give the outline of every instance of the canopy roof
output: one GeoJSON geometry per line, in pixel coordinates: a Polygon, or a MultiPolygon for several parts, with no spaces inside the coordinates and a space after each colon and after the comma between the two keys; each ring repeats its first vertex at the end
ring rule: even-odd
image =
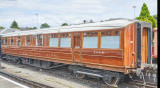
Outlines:
{"type": "Polygon", "coordinates": [[[52,28],[40,29],[25,31],[20,31],[16,32],[8,33],[2,35],[3,37],[12,36],[16,36],[31,35],[43,34],[52,33],[57,33],[68,32],[83,31],[99,30],[108,29],[112,29],[123,28],[128,25],[135,22],[138,22],[138,20],[134,20],[121,18],[116,18],[118,19],[113,19],[107,20],[103,22],[90,23],[75,25],[69,26],[65,26],[52,28]]]}

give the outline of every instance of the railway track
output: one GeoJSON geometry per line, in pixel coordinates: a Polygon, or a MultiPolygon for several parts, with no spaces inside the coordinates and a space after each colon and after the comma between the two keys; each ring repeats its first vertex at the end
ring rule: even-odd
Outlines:
{"type": "MultiPolygon", "coordinates": [[[[75,74],[71,73],[70,73],[69,69],[66,68],[68,67],[63,67],[55,69],[48,69],[40,68],[28,65],[22,64],[17,64],[9,62],[3,60],[2,62],[7,64],[11,64],[15,66],[20,68],[29,69],[35,71],[39,71],[48,75],[55,75],[55,76],[64,78],[69,79],[73,81],[75,80],[79,82],[79,83],[83,83],[85,86],[85,84],[89,84],[95,88],[114,88],[112,87],[111,87],[105,84],[102,79],[97,78],[88,76],[84,76],[86,77],[82,79],[80,79],[73,75],[75,74]],[[58,70],[61,70],[62,72],[61,74],[58,70]],[[65,74],[68,73],[70,74],[65,74]]],[[[71,87],[71,85],[66,85],[58,81],[56,81],[52,79],[46,79],[46,81],[54,81],[56,83],[60,84],[69,88],[74,88],[76,87],[71,87]]],[[[51,88],[49,87],[43,87],[46,88],[51,88]]]]}
{"type": "Polygon", "coordinates": [[[26,85],[31,88],[52,88],[54,87],[50,87],[50,86],[39,83],[29,80],[16,76],[2,71],[0,71],[0,75],[4,76],[11,79],[15,81],[23,84],[26,85]]]}
{"type": "Polygon", "coordinates": [[[145,88],[157,88],[157,84],[152,83],[148,82],[144,83],[143,81],[135,80],[131,80],[129,83],[129,84],[134,85],[138,86],[136,87],[145,88]]]}
{"type": "MultiPolygon", "coordinates": [[[[68,72],[70,71],[66,68],[68,67],[63,67],[55,69],[45,69],[31,66],[22,64],[12,64],[20,68],[31,69],[35,71],[35,70],[40,71],[46,73],[50,75],[51,75],[55,74],[53,75],[58,76],[63,78],[67,78],[72,80],[76,80],[80,82],[81,83],[85,83],[83,84],[87,83],[93,86],[95,87],[93,88],[114,88],[109,86],[108,86],[103,82],[104,81],[98,78],[96,80],[95,78],[91,78],[87,76],[85,78],[81,79],[80,79],[73,75],[73,73],[68,72]],[[64,72],[60,73],[58,72],[58,70],[62,70],[64,72]],[[69,74],[65,74],[67,73],[71,73],[69,74]]],[[[150,83],[143,84],[143,82],[141,81],[136,80],[132,80],[128,82],[120,83],[120,85],[119,86],[115,86],[115,87],[120,88],[136,88],[134,87],[143,88],[157,88],[157,85],[150,83]]],[[[32,83],[36,85],[36,86],[31,87],[33,88],[52,88],[54,87],[49,87],[49,86],[38,83],[30,82],[32,83]]],[[[58,81],[56,81],[52,79],[45,79],[48,81],[55,81],[53,82],[58,83],[65,86],[69,88],[76,88],[71,86],[72,85],[66,85],[58,81]]],[[[5,61],[4,61],[3,62],[7,64],[9,63],[5,61]]],[[[1,75],[1,70],[0,73],[1,75]]],[[[33,84],[28,84],[31,85],[33,84]]],[[[21,84],[21,81],[20,82],[21,84]]]]}

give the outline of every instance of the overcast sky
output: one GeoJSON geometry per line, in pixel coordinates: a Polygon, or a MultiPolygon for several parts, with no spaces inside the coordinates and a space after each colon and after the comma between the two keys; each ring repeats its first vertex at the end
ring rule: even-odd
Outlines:
{"type": "Polygon", "coordinates": [[[51,27],[55,27],[59,26],[63,23],[73,24],[82,23],[84,19],[85,20],[90,20],[97,21],[106,20],[112,18],[126,18],[133,19],[134,17],[134,10],[132,6],[136,5],[135,13],[136,11],[135,16],[139,16],[141,8],[144,2],[145,3],[146,3],[149,9],[151,15],[157,14],[157,0],[0,0],[0,26],[5,26],[3,27],[9,28],[13,20],[17,21],[20,27],[32,27],[37,26],[37,18],[36,13],[39,14],[38,17],[38,23],[39,27],[42,23],[48,23],[51,27]]]}

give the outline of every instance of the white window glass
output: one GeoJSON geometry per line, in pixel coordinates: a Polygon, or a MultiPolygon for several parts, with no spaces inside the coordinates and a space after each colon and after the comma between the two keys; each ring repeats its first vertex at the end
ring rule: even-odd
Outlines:
{"type": "Polygon", "coordinates": [[[112,48],[116,49],[119,48],[119,36],[102,36],[101,39],[101,48],[112,48]]]}
{"type": "Polygon", "coordinates": [[[108,30],[101,32],[101,48],[107,48],[114,49],[118,49],[119,47],[119,40],[120,36],[119,35],[120,31],[118,30],[108,30]]]}
{"type": "Polygon", "coordinates": [[[71,47],[71,38],[61,38],[60,41],[60,47],[71,47]]]}
{"type": "Polygon", "coordinates": [[[98,37],[84,37],[83,40],[83,48],[98,48],[98,37]]]}
{"type": "Polygon", "coordinates": [[[58,38],[50,38],[50,47],[58,47],[58,38]]]}
{"type": "Polygon", "coordinates": [[[85,32],[87,33],[83,33],[83,37],[84,35],[83,40],[83,48],[98,48],[98,32],[85,32]]]}

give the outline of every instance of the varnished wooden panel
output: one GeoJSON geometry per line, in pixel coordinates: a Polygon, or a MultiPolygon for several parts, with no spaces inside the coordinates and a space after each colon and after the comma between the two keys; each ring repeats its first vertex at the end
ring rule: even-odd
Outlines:
{"type": "Polygon", "coordinates": [[[120,39],[119,43],[120,41],[120,47],[119,45],[120,49],[124,49],[124,30],[121,30],[120,33],[120,39]]]}
{"type": "Polygon", "coordinates": [[[129,63],[129,47],[128,49],[129,45],[129,30],[130,26],[129,28],[130,25],[126,27],[125,32],[125,41],[124,39],[125,43],[124,46],[125,44],[124,48],[125,46],[124,51],[124,65],[127,66],[129,65],[128,61],[129,63]]]}
{"type": "Polygon", "coordinates": [[[136,65],[136,40],[137,42],[136,38],[137,40],[136,33],[136,28],[134,23],[132,24],[131,24],[126,27],[124,33],[125,31],[124,40],[124,66],[129,67],[135,67],[136,65]]]}
{"type": "Polygon", "coordinates": [[[109,49],[105,49],[107,50],[103,49],[99,50],[101,49],[83,49],[81,50],[82,54],[81,53],[82,57],[82,63],[88,62],[96,64],[113,65],[111,66],[123,66],[123,60],[122,53],[123,55],[123,50],[119,50],[121,49],[118,50],[114,49],[116,50],[109,49]]]}
{"type": "Polygon", "coordinates": [[[98,55],[102,56],[111,57],[113,56],[118,58],[122,58],[123,50],[121,49],[81,49],[82,55],[84,54],[87,55],[85,54],[90,55],[98,55]]]}
{"type": "Polygon", "coordinates": [[[82,55],[82,62],[84,63],[88,62],[87,63],[102,64],[105,65],[118,66],[123,66],[122,58],[109,57],[97,56],[96,56],[82,55]]]}
{"type": "Polygon", "coordinates": [[[146,63],[147,61],[147,29],[143,28],[142,33],[142,63],[146,63]]]}
{"type": "Polygon", "coordinates": [[[21,36],[21,46],[25,46],[25,36],[21,36]]]}
{"type": "MultiPolygon", "coordinates": [[[[122,49],[126,48],[123,46],[124,42],[124,30],[121,29],[120,32],[120,49],[100,49],[101,45],[101,33],[100,31],[96,31],[98,32],[98,48],[96,49],[87,49],[81,48],[82,46],[83,48],[83,34],[84,33],[80,32],[80,39],[81,39],[80,43],[80,48],[79,49],[74,48],[74,44],[73,33],[71,33],[71,39],[72,45],[71,43],[71,48],[59,48],[61,47],[54,48],[48,47],[49,45],[49,36],[45,35],[43,35],[43,46],[41,47],[36,46],[36,36],[33,35],[31,38],[31,46],[25,46],[25,36],[22,36],[21,39],[21,45],[19,48],[13,47],[3,47],[2,51],[4,52],[2,53],[6,53],[14,55],[23,57],[36,59],[43,60],[56,61],[60,61],[66,63],[70,62],[71,63],[75,63],[84,64],[87,66],[91,66],[92,63],[92,67],[101,66],[96,68],[108,68],[105,66],[116,67],[123,67],[124,61],[124,50],[122,49]]],[[[59,47],[60,45],[60,39],[59,40],[59,47]]],[[[60,35],[58,36],[60,37],[60,35]]]]}
{"type": "Polygon", "coordinates": [[[133,23],[130,27],[129,32],[130,36],[129,34],[129,58],[130,62],[129,60],[129,66],[132,66],[133,65],[133,61],[134,57],[132,53],[134,52],[133,49],[134,51],[133,46],[133,41],[134,43],[133,38],[133,23]]]}
{"type": "Polygon", "coordinates": [[[16,37],[12,37],[14,38],[14,46],[17,46],[17,41],[16,43],[17,38],[16,37]]]}
{"type": "Polygon", "coordinates": [[[7,42],[8,40],[7,45],[10,45],[10,37],[7,37],[7,42]]]}
{"type": "Polygon", "coordinates": [[[74,54],[74,62],[81,62],[80,54],[74,54]]]}

